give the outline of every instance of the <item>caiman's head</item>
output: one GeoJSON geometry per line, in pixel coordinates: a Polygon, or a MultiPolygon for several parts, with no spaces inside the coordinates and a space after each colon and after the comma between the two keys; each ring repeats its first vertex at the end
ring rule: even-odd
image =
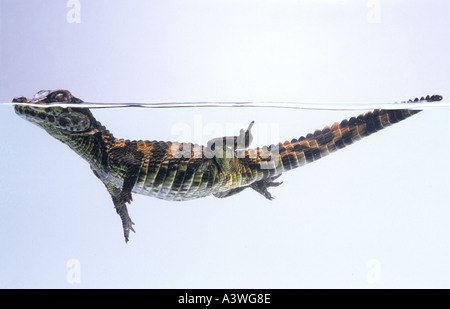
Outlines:
{"type": "Polygon", "coordinates": [[[96,122],[91,112],[86,108],[82,108],[64,107],[65,104],[78,104],[84,102],[75,97],[67,90],[41,90],[30,100],[24,97],[18,97],[13,99],[12,103],[20,103],[20,105],[14,105],[15,112],[21,117],[43,128],[56,138],[73,133],[80,133],[90,131],[96,122]],[[44,107],[48,103],[58,103],[57,107],[44,107]],[[36,106],[42,104],[42,107],[36,106]]]}

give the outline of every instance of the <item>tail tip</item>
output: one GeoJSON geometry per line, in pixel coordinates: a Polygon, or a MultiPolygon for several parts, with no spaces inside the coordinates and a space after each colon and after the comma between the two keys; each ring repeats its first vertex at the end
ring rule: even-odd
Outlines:
{"type": "Polygon", "coordinates": [[[426,102],[434,102],[441,101],[443,98],[443,96],[435,94],[436,95],[428,95],[425,97],[417,98],[417,97],[413,100],[408,100],[407,103],[421,102],[425,101],[426,102]]]}

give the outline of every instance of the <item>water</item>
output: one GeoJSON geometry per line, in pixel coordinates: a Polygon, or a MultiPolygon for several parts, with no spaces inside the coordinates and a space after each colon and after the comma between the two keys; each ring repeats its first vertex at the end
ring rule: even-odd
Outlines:
{"type": "MultiPolygon", "coordinates": [[[[11,106],[0,105],[0,208],[0,288],[311,288],[388,288],[450,287],[449,217],[450,151],[448,106],[431,108],[313,163],[281,175],[282,186],[271,188],[272,202],[250,189],[224,200],[211,197],[176,203],[134,194],[129,210],[137,231],[125,245],[119,220],[108,193],[84,160],[40,128],[18,117],[11,106]]],[[[76,96],[90,103],[130,102],[274,102],[320,104],[334,103],[353,110],[313,110],[263,107],[121,108],[92,109],[93,113],[117,138],[190,141],[204,145],[212,137],[235,134],[255,120],[253,147],[294,139],[374,107],[366,104],[389,104],[423,95],[438,93],[449,99],[450,9],[448,1],[408,1],[408,5],[394,1],[373,1],[322,3],[311,1],[142,1],[71,1],[47,0],[44,7],[38,1],[0,0],[0,102],[10,102],[15,96],[30,96],[42,89],[68,89],[76,96]]]]}
{"type": "MultiPolygon", "coordinates": [[[[450,128],[441,109],[429,109],[316,162],[283,174],[281,186],[270,190],[275,199],[271,202],[250,189],[224,200],[210,197],[184,202],[171,202],[134,194],[134,200],[129,208],[137,233],[131,235],[129,244],[124,243],[119,219],[104,186],[92,173],[88,165],[66,146],[52,138],[43,130],[17,117],[11,107],[1,107],[1,122],[14,129],[3,135],[2,159],[2,173],[13,177],[1,177],[4,205],[2,242],[7,251],[2,261],[11,267],[21,267],[22,271],[13,276],[25,286],[63,286],[75,278],[70,271],[81,265],[82,283],[88,286],[196,287],[192,278],[201,278],[215,287],[229,285],[244,287],[257,278],[259,287],[298,286],[324,286],[340,285],[343,279],[346,287],[367,284],[381,285],[380,276],[400,278],[414,270],[417,281],[408,282],[408,286],[421,286],[426,279],[433,285],[445,285],[447,279],[436,275],[448,262],[449,248],[444,245],[448,229],[448,192],[450,169],[445,153],[450,149],[450,143],[441,135],[450,128]],[[122,274],[136,279],[130,283],[115,282],[122,274]],[[283,276],[283,282],[271,279],[281,272],[283,276]],[[178,277],[177,283],[160,279],[178,277]],[[226,284],[214,282],[219,275],[226,284]],[[243,272],[252,278],[241,278],[243,272]],[[322,269],[318,275],[312,269],[322,269]],[[38,275],[45,270],[47,276],[38,275]]],[[[165,140],[172,141],[191,135],[191,141],[202,143],[222,132],[228,135],[254,119],[255,147],[295,138],[355,114],[348,111],[287,111],[262,108],[242,108],[245,112],[237,114],[235,108],[222,108],[219,116],[215,108],[191,108],[179,113],[171,109],[109,109],[93,110],[94,116],[117,137],[133,139],[165,140]],[[179,128],[190,128],[188,133],[179,128]]]]}

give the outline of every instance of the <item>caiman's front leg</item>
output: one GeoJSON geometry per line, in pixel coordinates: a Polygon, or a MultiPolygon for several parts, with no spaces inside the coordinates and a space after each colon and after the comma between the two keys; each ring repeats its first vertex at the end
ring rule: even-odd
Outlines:
{"type": "MultiPolygon", "coordinates": [[[[116,187],[112,185],[107,185],[106,187],[112,198],[113,203],[117,213],[120,216],[122,223],[125,240],[127,243],[129,239],[129,234],[130,230],[135,232],[132,226],[134,224],[129,216],[127,208],[125,199],[127,198],[122,194],[123,190],[116,187]]],[[[131,202],[131,192],[127,203],[131,202]]]]}
{"type": "Polygon", "coordinates": [[[124,151],[124,148],[115,148],[117,149],[112,149],[109,155],[111,160],[113,161],[117,168],[125,170],[125,174],[123,180],[122,189],[114,185],[106,185],[108,191],[111,195],[117,214],[120,216],[122,223],[125,240],[128,243],[130,230],[134,232],[133,226],[134,224],[129,216],[126,204],[132,202],[132,190],[137,180],[141,165],[141,161],[135,155],[136,153],[124,151]]]}
{"type": "Polygon", "coordinates": [[[138,165],[136,163],[129,166],[125,175],[122,189],[119,195],[115,199],[113,196],[113,202],[117,212],[121,219],[124,233],[125,241],[128,242],[129,238],[129,234],[130,230],[135,232],[132,226],[134,224],[129,216],[127,208],[126,203],[130,204],[132,200],[132,196],[131,192],[136,182],[139,173],[140,165],[138,165]]]}
{"type": "MultiPolygon", "coordinates": [[[[100,179],[104,183],[107,190],[110,194],[115,208],[117,213],[120,217],[122,222],[124,235],[126,242],[128,242],[129,234],[129,230],[135,232],[132,226],[134,224],[128,214],[128,211],[126,205],[127,201],[129,203],[132,201],[131,190],[129,190],[130,184],[132,180],[133,176],[124,176],[129,180],[124,181],[124,185],[120,188],[113,184],[110,184],[104,181],[98,171],[91,166],[91,169],[96,177],[100,179]]],[[[135,174],[133,170],[130,174],[131,175],[135,174]]]]}

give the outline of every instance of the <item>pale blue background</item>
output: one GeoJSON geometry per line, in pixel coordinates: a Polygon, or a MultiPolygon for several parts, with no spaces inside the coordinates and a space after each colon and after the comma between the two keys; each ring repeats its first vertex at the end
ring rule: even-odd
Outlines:
{"type": "MultiPolygon", "coordinates": [[[[272,190],[275,200],[269,202],[252,190],[224,200],[209,197],[179,204],[136,195],[129,210],[137,228],[128,244],[124,244],[120,222],[106,191],[84,161],[45,132],[17,117],[10,107],[0,107],[0,288],[98,288],[102,287],[197,288],[269,288],[336,287],[347,288],[450,287],[450,216],[449,109],[431,109],[318,162],[282,175],[283,185],[272,190]],[[66,263],[75,258],[81,265],[81,283],[68,284],[66,263]]],[[[68,24],[66,1],[0,0],[0,102],[9,102],[15,95],[31,96],[40,89],[67,89],[83,100],[96,102],[159,101],[224,101],[271,100],[362,103],[387,102],[438,93],[449,99],[450,45],[450,1],[246,1],[131,1],[81,0],[81,24],[68,24]],[[372,4],[379,5],[379,23],[371,17],[372,4]]],[[[357,113],[300,111],[263,109],[129,110],[92,111],[116,136],[133,139],[177,140],[181,135],[174,129],[182,123],[195,130],[203,124],[244,126],[255,119],[255,145],[298,137],[357,113]],[[273,124],[278,132],[268,141],[266,128],[273,124]]],[[[193,138],[205,142],[212,136],[196,131],[193,138]]]]}

